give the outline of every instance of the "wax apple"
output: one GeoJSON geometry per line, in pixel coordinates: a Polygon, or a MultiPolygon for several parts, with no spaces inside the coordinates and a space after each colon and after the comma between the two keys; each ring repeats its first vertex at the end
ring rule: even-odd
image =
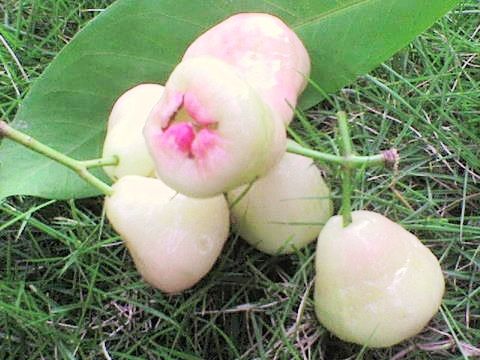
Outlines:
{"type": "Polygon", "coordinates": [[[167,293],[175,293],[192,287],[210,270],[218,257],[227,238],[229,229],[229,215],[227,203],[223,195],[208,199],[192,199],[178,193],[157,179],[137,176],[125,176],[113,185],[113,195],[106,197],[105,204],[106,214],[114,229],[120,234],[132,257],[139,272],[146,281],[155,287],[167,293]]]}
{"type": "Polygon", "coordinates": [[[103,148],[103,157],[107,158],[113,156],[117,156],[119,161],[117,166],[107,166],[103,169],[112,180],[116,180],[126,175],[131,175],[150,176],[154,171],[154,163],[148,151],[143,134],[143,128],[150,112],[155,104],[158,102],[163,92],[163,86],[155,84],[141,84],[127,91],[118,99],[114,105],[108,121],[107,132],[103,148]]]}
{"type": "Polygon", "coordinates": [[[419,333],[438,311],[444,291],[444,280],[438,260],[415,236],[396,223],[377,213],[369,211],[354,211],[352,215],[352,223],[343,228],[341,216],[334,216],[327,222],[318,239],[316,255],[315,306],[317,317],[325,327],[343,340],[372,347],[389,347],[419,333]]]}
{"type": "Polygon", "coordinates": [[[228,194],[228,200],[232,207],[231,212],[236,222],[236,227],[241,237],[258,249],[269,254],[281,254],[290,253],[303,247],[317,238],[323,226],[332,214],[332,203],[330,197],[330,191],[325,183],[319,170],[311,159],[298,155],[286,153],[278,164],[264,177],[257,180],[243,196],[248,186],[238,188],[228,194]]]}
{"type": "Polygon", "coordinates": [[[184,194],[194,197],[210,197],[225,192],[265,174],[281,157],[286,147],[286,133],[283,123],[273,115],[254,89],[245,82],[231,66],[220,60],[206,57],[185,60],[176,67],[166,84],[164,93],[152,111],[145,127],[144,134],[151,154],[155,161],[157,174],[167,185],[184,194]]]}
{"type": "Polygon", "coordinates": [[[310,61],[308,53],[298,36],[280,19],[272,15],[261,13],[242,13],[230,17],[210,29],[195,40],[189,47],[184,56],[183,60],[203,56],[213,56],[233,66],[241,76],[259,93],[261,97],[282,120],[287,125],[293,119],[292,107],[296,107],[298,95],[305,89],[310,71],[310,61]]]}

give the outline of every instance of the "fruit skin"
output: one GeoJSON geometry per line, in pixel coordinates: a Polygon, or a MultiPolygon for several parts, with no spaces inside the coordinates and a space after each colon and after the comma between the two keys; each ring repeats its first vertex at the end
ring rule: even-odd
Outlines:
{"type": "Polygon", "coordinates": [[[310,71],[310,59],[307,51],[298,36],[280,19],[272,15],[261,13],[240,13],[232,16],[213,27],[196,39],[187,49],[183,59],[188,59],[200,56],[212,56],[222,60],[233,66],[239,73],[260,95],[273,111],[278,113],[285,125],[289,124],[293,117],[292,108],[295,108],[299,94],[305,89],[310,71]]]}
{"type": "Polygon", "coordinates": [[[119,163],[115,166],[105,166],[104,170],[110,178],[114,181],[126,175],[133,175],[150,176],[154,171],[154,164],[146,146],[143,134],[143,128],[150,112],[153,107],[159,100],[163,92],[163,86],[155,84],[141,84],[127,91],[118,99],[114,105],[108,121],[107,132],[104,144],[102,157],[111,157],[115,155],[119,157],[119,163]]]}
{"type": "Polygon", "coordinates": [[[120,234],[132,257],[138,270],[144,279],[153,286],[167,293],[175,293],[192,287],[210,270],[218,257],[228,236],[229,226],[229,215],[227,203],[223,195],[208,199],[193,199],[177,193],[157,179],[138,176],[125,176],[113,185],[113,196],[106,197],[105,204],[106,214],[114,229],[120,234]]]}
{"type": "Polygon", "coordinates": [[[439,309],[444,291],[444,280],[438,260],[414,235],[382,215],[368,211],[356,211],[352,213],[353,222],[345,228],[342,227],[342,217],[333,216],[324,227],[318,239],[316,255],[315,306],[317,317],[326,328],[343,340],[371,347],[387,347],[398,343],[420,332],[439,309]]]}
{"type": "MultiPolygon", "coordinates": [[[[324,223],[331,217],[333,208],[330,198],[330,192],[322,177],[320,172],[311,159],[300,155],[285,153],[281,160],[265,177],[261,178],[254,183],[243,198],[232,207],[231,212],[237,224],[238,233],[249,243],[259,250],[272,255],[290,253],[305,246],[316,239],[321,230],[324,223]],[[307,225],[315,222],[320,225],[307,225]]],[[[227,199],[231,205],[245,190],[248,186],[243,186],[228,193],[227,199]]]]}
{"type": "Polygon", "coordinates": [[[207,57],[185,60],[177,66],[166,83],[165,92],[152,111],[144,129],[144,133],[148,148],[155,161],[157,174],[167,185],[188,196],[195,197],[210,197],[231,190],[264,174],[280,159],[286,147],[286,130],[281,120],[275,117],[257,94],[234,70],[231,66],[219,60],[207,57]]]}

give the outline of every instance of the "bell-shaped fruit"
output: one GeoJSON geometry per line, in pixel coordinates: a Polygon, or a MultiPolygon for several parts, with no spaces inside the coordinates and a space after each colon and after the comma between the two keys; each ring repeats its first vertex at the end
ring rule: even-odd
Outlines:
{"type": "Polygon", "coordinates": [[[210,29],[195,40],[186,51],[183,59],[188,59],[200,56],[212,56],[222,60],[234,66],[241,75],[261,96],[264,101],[271,107],[272,111],[277,112],[286,125],[293,119],[292,107],[296,106],[297,98],[306,86],[310,70],[310,61],[309,56],[303,44],[296,34],[280,19],[272,15],[261,13],[240,13],[229,18],[210,29]]]}
{"type": "Polygon", "coordinates": [[[281,254],[290,253],[301,248],[317,238],[323,226],[332,215],[332,204],[329,190],[323,179],[319,170],[311,159],[300,155],[286,153],[281,160],[266,176],[255,181],[251,187],[243,186],[228,193],[228,200],[232,207],[231,212],[236,222],[240,236],[256,248],[269,254],[281,254]]]}
{"type": "Polygon", "coordinates": [[[286,130],[281,120],[274,116],[255,91],[226,63],[217,59],[207,57],[185,60],[176,67],[166,84],[164,93],[152,111],[145,127],[144,134],[151,154],[154,159],[158,176],[169,186],[186,195],[194,197],[210,197],[233,189],[266,173],[281,157],[286,145],[286,130]]]}
{"type": "Polygon", "coordinates": [[[103,169],[112,180],[116,180],[126,175],[131,175],[150,176],[154,171],[154,163],[148,151],[143,134],[143,128],[150,112],[153,107],[159,100],[163,92],[163,86],[155,84],[141,84],[129,90],[120,97],[116,102],[109,117],[106,137],[103,148],[103,157],[117,156],[119,160],[118,166],[107,166],[103,169]]]}
{"type": "Polygon", "coordinates": [[[113,185],[113,194],[105,199],[106,214],[114,229],[120,234],[132,257],[139,272],[146,281],[155,287],[167,293],[175,293],[192,287],[210,270],[218,257],[227,238],[229,229],[229,215],[227,203],[223,195],[208,199],[193,199],[177,193],[157,179],[137,176],[125,176],[113,185]]]}
{"type": "Polygon", "coordinates": [[[343,340],[371,347],[388,347],[400,342],[420,332],[439,309],[444,291],[444,280],[438,260],[415,236],[396,223],[377,213],[368,211],[354,211],[352,215],[352,223],[343,228],[341,216],[334,216],[327,222],[318,239],[316,255],[315,306],[317,317],[326,328],[343,340]]]}

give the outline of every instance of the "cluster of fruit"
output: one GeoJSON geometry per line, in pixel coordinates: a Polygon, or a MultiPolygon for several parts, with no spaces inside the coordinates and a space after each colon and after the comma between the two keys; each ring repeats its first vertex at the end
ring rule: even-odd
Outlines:
{"type": "Polygon", "coordinates": [[[124,240],[139,271],[147,282],[167,293],[179,292],[194,285],[212,268],[228,236],[231,215],[242,238],[260,250],[270,254],[284,254],[294,252],[317,238],[315,296],[315,307],[318,318],[327,328],[344,340],[376,347],[389,346],[418,333],[437,311],[444,291],[444,279],[437,259],[415,236],[380,214],[367,211],[353,211],[351,224],[345,225],[340,216],[333,216],[329,189],[311,158],[286,153],[286,127],[292,119],[297,98],[306,86],[310,68],[309,56],[300,39],[278,18],[265,14],[238,14],[213,27],[192,43],[164,86],[144,83],[128,91],[115,103],[109,121],[103,156],[118,156],[119,164],[104,169],[115,182],[112,195],[106,198],[106,214],[112,225],[124,240]]]}
{"type": "Polygon", "coordinates": [[[113,195],[106,199],[106,213],[115,228],[123,237],[145,279],[163,291],[176,292],[192,286],[211,268],[228,236],[230,213],[236,221],[240,235],[262,251],[272,254],[292,252],[317,238],[323,224],[333,214],[329,191],[312,159],[286,152],[286,127],[293,117],[292,107],[305,87],[310,65],[308,54],[298,37],[278,18],[265,14],[240,14],[230,18],[203,34],[191,45],[165,85],[143,84],[131,89],[118,99],[111,112],[103,153],[104,157],[118,156],[118,166],[103,168],[115,182],[113,195]]]}

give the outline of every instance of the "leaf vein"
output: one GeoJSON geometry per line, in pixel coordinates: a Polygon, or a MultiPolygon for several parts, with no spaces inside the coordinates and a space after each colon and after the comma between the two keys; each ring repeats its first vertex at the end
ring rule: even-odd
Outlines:
{"type": "Polygon", "coordinates": [[[356,0],[346,5],[334,8],[325,12],[319,14],[313,17],[307,19],[293,26],[293,30],[298,30],[304,27],[312,24],[329,18],[342,12],[350,10],[353,8],[361,6],[367,3],[379,1],[380,0],[356,0]]]}
{"type": "Polygon", "coordinates": [[[266,0],[262,0],[265,4],[269,5],[290,15],[296,17],[294,18],[298,18],[298,14],[295,13],[291,11],[290,10],[283,7],[273,1],[266,0]]]}

